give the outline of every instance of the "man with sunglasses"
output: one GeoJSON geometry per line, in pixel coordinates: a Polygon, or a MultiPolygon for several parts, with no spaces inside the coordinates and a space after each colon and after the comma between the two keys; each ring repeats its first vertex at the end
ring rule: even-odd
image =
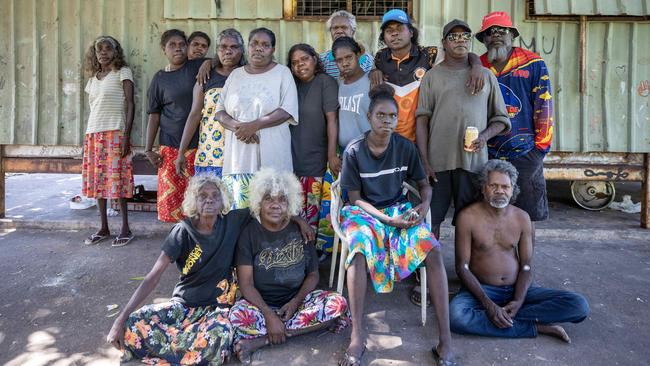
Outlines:
{"type": "Polygon", "coordinates": [[[544,61],[539,55],[519,47],[513,47],[513,40],[519,35],[519,31],[513,25],[509,14],[505,12],[492,12],[483,17],[481,30],[475,37],[487,47],[487,52],[480,57],[484,66],[491,70],[498,80],[512,126],[511,132],[490,139],[487,144],[489,157],[506,160],[512,163],[520,173],[517,184],[521,189],[520,197],[515,205],[527,212],[533,224],[533,243],[534,241],[534,222],[548,219],[548,205],[545,180],[543,173],[543,158],[550,148],[553,132],[553,109],[549,73],[544,61]]]}
{"type": "MultiPolygon", "coordinates": [[[[375,69],[370,72],[371,88],[385,81],[395,89],[395,98],[399,106],[398,123],[395,132],[415,142],[416,136],[416,121],[415,112],[417,108],[418,92],[421,79],[430,68],[444,58],[444,53],[436,46],[424,47],[419,44],[419,32],[405,12],[399,9],[391,9],[383,15],[380,29],[379,44],[387,46],[377,52],[374,59],[375,69]]],[[[480,57],[470,52],[468,60],[472,68],[467,80],[467,88],[470,93],[478,93],[483,87],[484,81],[480,57]]]]}
{"type": "Polygon", "coordinates": [[[488,160],[486,141],[499,134],[509,133],[511,126],[496,78],[488,69],[482,68],[486,85],[476,94],[472,94],[466,89],[465,84],[470,71],[468,60],[469,49],[472,36],[470,27],[465,22],[455,19],[444,26],[442,43],[445,51],[445,60],[428,71],[421,82],[417,112],[417,143],[422,161],[433,188],[431,204],[431,226],[435,236],[439,237],[440,225],[444,220],[452,199],[455,207],[452,224],[455,224],[457,213],[476,199],[477,192],[473,183],[479,170],[488,160]],[[479,132],[478,136],[466,150],[463,142],[467,127],[475,127],[479,132]]]}

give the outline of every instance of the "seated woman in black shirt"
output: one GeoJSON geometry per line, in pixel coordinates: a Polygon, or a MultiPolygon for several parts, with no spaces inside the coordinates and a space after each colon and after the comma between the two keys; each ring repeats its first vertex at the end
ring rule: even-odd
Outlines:
{"type": "Polygon", "coordinates": [[[439,364],[451,361],[452,354],[449,321],[447,280],[439,243],[423,221],[429,208],[432,190],[427,180],[415,145],[409,140],[394,132],[397,124],[398,107],[393,96],[393,89],[385,83],[370,91],[370,102],[368,113],[371,130],[351,141],[347,146],[343,156],[343,167],[341,175],[341,187],[348,191],[350,205],[343,208],[341,214],[341,227],[349,242],[349,254],[346,261],[348,290],[352,320],[351,342],[340,364],[347,366],[359,364],[365,348],[365,335],[363,331],[363,310],[367,283],[366,272],[370,272],[371,281],[376,292],[385,293],[392,291],[394,282],[406,278],[422,264],[426,266],[428,284],[438,323],[439,344],[433,350],[439,364]],[[413,209],[402,193],[402,184],[407,180],[416,181],[422,202],[413,209]]]}
{"type": "Polygon", "coordinates": [[[347,302],[339,293],[315,289],[319,281],[318,262],[314,245],[303,241],[298,227],[288,219],[301,211],[302,195],[300,183],[293,174],[286,172],[276,172],[267,168],[256,173],[251,182],[250,207],[254,217],[244,229],[239,239],[237,251],[237,275],[243,299],[237,301],[231,309],[230,318],[234,334],[234,351],[242,362],[247,362],[253,351],[267,344],[281,344],[289,337],[306,333],[331,326],[338,330],[346,326],[349,320],[347,302]]]}
{"type": "MultiPolygon", "coordinates": [[[[175,225],[163,244],[162,251],[153,267],[114,322],[107,338],[116,348],[124,350],[123,360],[155,358],[160,358],[172,364],[221,364],[229,353],[232,336],[228,315],[229,307],[234,303],[236,288],[233,281],[232,266],[237,239],[243,227],[250,219],[249,209],[229,210],[231,200],[222,181],[210,174],[192,177],[183,199],[183,212],[188,217],[175,225]],[[157,285],[165,269],[174,261],[181,273],[180,280],[174,289],[172,299],[168,302],[144,306],[133,312],[157,285]]],[[[313,238],[314,234],[304,220],[297,219],[307,239],[313,238]]]]}

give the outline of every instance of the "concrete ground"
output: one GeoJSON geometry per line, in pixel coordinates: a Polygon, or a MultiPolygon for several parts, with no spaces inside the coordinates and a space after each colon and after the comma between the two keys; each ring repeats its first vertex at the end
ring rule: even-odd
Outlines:
{"type": "MultiPolygon", "coordinates": [[[[7,219],[3,221],[0,237],[0,294],[0,365],[114,365],[119,363],[119,352],[105,343],[105,336],[112,323],[114,311],[107,311],[108,304],[123,306],[140,282],[133,278],[145,275],[157,257],[168,225],[159,224],[152,213],[133,213],[131,217],[137,240],[124,248],[112,248],[106,243],[90,247],[82,246],[82,241],[99,222],[95,209],[72,211],[67,209],[67,198],[77,193],[80,180],[75,176],[20,175],[7,178],[7,219]]],[[[573,341],[570,346],[548,337],[512,340],[453,335],[458,362],[468,365],[648,365],[650,357],[648,342],[650,318],[650,232],[638,228],[639,215],[612,211],[590,212],[577,208],[566,195],[566,185],[553,182],[548,186],[551,197],[551,219],[539,226],[535,257],[537,282],[541,285],[581,292],[589,299],[592,314],[584,323],[565,325],[573,341]]],[[[430,349],[436,342],[435,316],[430,310],[426,327],[421,326],[419,309],[407,300],[412,282],[399,283],[392,294],[376,295],[369,289],[366,307],[369,342],[364,361],[365,365],[419,365],[432,364],[430,349]]],[[[341,334],[319,333],[292,339],[286,345],[264,349],[254,354],[254,365],[333,365],[343,354],[349,335],[348,329],[341,334]]],[[[164,301],[170,294],[178,275],[177,269],[170,265],[148,302],[164,301]]],[[[450,227],[443,229],[444,258],[452,290],[460,284],[453,271],[453,240],[450,227]]],[[[321,284],[325,286],[329,267],[326,262],[321,268],[321,284]]],[[[627,190],[634,194],[639,188],[633,185],[618,190],[627,190]]],[[[120,227],[112,225],[116,234],[120,227]]]]}

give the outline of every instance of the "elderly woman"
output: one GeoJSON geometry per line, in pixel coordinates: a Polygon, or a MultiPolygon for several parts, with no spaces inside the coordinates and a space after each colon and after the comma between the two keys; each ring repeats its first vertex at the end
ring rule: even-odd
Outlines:
{"type": "Polygon", "coordinates": [[[449,321],[447,279],[439,243],[423,221],[428,211],[431,198],[431,187],[428,183],[417,149],[411,141],[394,132],[397,124],[398,108],[391,86],[382,84],[370,91],[370,102],[367,115],[371,126],[371,130],[352,140],[344,151],[341,187],[347,190],[351,205],[344,207],[341,213],[342,228],[349,241],[349,254],[346,261],[347,281],[352,319],[352,329],[351,342],[340,364],[346,366],[359,365],[365,349],[364,318],[363,313],[366,291],[368,270],[375,292],[391,293],[395,281],[405,279],[421,265],[425,264],[431,300],[434,305],[438,326],[439,343],[433,350],[437,365],[453,365],[449,321]],[[422,202],[413,208],[402,194],[402,185],[407,180],[416,181],[422,202]]]}
{"type": "Polygon", "coordinates": [[[227,79],[217,104],[217,119],[226,129],[223,174],[224,183],[229,187],[234,199],[234,208],[248,207],[248,187],[250,179],[261,167],[268,167],[283,171],[293,172],[291,152],[291,136],[288,124],[296,124],[298,120],[298,102],[296,88],[291,72],[287,67],[273,61],[275,46],[275,34],[267,28],[257,28],[250,32],[248,40],[248,64],[243,67],[235,69],[227,79]]]}
{"type": "MultiPolygon", "coordinates": [[[[116,319],[106,340],[117,348],[124,350],[123,361],[137,358],[146,361],[155,358],[165,360],[172,364],[196,364],[201,363],[220,364],[229,353],[232,336],[228,315],[229,307],[234,303],[236,290],[234,282],[232,265],[237,240],[243,227],[250,219],[249,209],[230,210],[231,200],[227,190],[221,180],[211,175],[200,175],[191,179],[183,201],[183,209],[187,218],[176,224],[167,237],[155,264],[116,319]],[[169,302],[144,306],[133,312],[154,289],[168,265],[174,261],[181,274],[169,302]]],[[[298,225],[305,240],[312,240],[314,235],[307,223],[298,217],[292,217],[298,225]]]]}
{"type": "Polygon", "coordinates": [[[167,237],[156,262],[114,322],[106,341],[125,351],[122,360],[159,358],[173,364],[191,364],[202,363],[221,364],[230,349],[232,334],[227,311],[234,302],[236,289],[234,285],[231,266],[237,238],[243,225],[250,220],[248,210],[230,210],[230,198],[223,184],[218,178],[208,175],[191,178],[183,203],[183,209],[187,218],[176,224],[167,237]],[[174,262],[181,273],[180,280],[174,288],[173,295],[169,302],[144,306],[133,312],[146,297],[154,290],[167,266],[174,262]]]}
{"type": "Polygon", "coordinates": [[[134,86],[132,72],[125,61],[123,49],[115,38],[108,36],[100,36],[90,46],[85,57],[85,69],[90,78],[87,83],[85,90],[88,94],[90,109],[83,148],[82,181],[82,192],[84,196],[97,198],[101,222],[101,228],[83,242],[87,245],[97,244],[110,237],[107,215],[107,199],[118,199],[122,216],[122,229],[112,242],[112,246],[123,246],[129,243],[134,237],[129,227],[127,205],[127,199],[133,195],[133,177],[131,160],[128,156],[130,152],[130,137],[134,116],[134,86]]]}
{"type": "Polygon", "coordinates": [[[216,117],[216,105],[221,91],[230,73],[236,68],[245,65],[243,38],[237,30],[229,28],[222,31],[217,37],[217,56],[214,60],[217,67],[210,69],[208,81],[201,85],[198,81],[194,86],[192,108],[187,118],[175,164],[177,174],[181,174],[183,169],[186,164],[185,153],[200,123],[200,129],[198,146],[194,162],[194,173],[198,175],[203,173],[212,174],[218,177],[222,176],[224,142],[224,128],[218,121],[216,117]]]}
{"type": "Polygon", "coordinates": [[[187,60],[187,44],[185,33],[177,29],[169,29],[162,34],[160,45],[168,61],[168,65],[154,75],[148,90],[148,120],[145,153],[151,164],[158,168],[158,200],[157,205],[158,219],[165,222],[177,222],[183,218],[181,207],[184,192],[190,177],[194,174],[194,155],[196,151],[198,136],[196,132],[188,142],[189,150],[184,152],[187,163],[183,174],[176,174],[175,164],[186,121],[192,105],[192,93],[196,80],[196,76],[204,59],[187,60]],[[160,145],[159,153],[153,152],[153,144],[159,130],[158,140],[160,145]]]}
{"type": "Polygon", "coordinates": [[[267,344],[282,344],[287,338],[332,326],[335,330],[346,326],[349,318],[346,301],[339,293],[315,290],[319,280],[318,259],[313,245],[304,243],[301,238],[299,228],[288,219],[299,212],[301,207],[301,187],[295,176],[287,172],[275,172],[269,169],[263,169],[252,178],[250,204],[254,218],[244,229],[238,243],[237,261],[237,274],[243,298],[231,308],[230,319],[234,332],[234,351],[242,362],[246,362],[253,351],[267,344]]]}

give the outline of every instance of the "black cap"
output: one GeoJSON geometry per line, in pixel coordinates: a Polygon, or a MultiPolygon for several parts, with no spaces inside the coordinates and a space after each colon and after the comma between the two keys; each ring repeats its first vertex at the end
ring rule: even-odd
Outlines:
{"type": "Polygon", "coordinates": [[[452,29],[459,26],[465,28],[468,32],[472,33],[471,29],[467,23],[463,21],[458,19],[454,19],[445,25],[443,29],[443,34],[442,38],[444,39],[449,34],[452,29]]]}

